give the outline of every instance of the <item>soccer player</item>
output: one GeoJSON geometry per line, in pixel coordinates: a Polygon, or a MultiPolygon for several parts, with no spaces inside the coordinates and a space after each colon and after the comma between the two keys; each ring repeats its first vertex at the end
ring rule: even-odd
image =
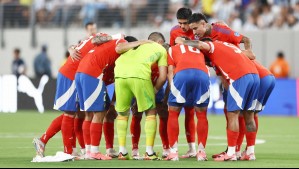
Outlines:
{"type": "MultiPolygon", "coordinates": [[[[164,90],[164,88],[161,88],[158,92],[155,97],[157,114],[159,115],[159,132],[162,143],[163,150],[162,154],[162,158],[166,158],[170,152],[169,147],[169,142],[167,132],[168,110],[167,100],[168,94],[166,94],[170,92],[164,90]]],[[[134,102],[133,106],[131,107],[132,115],[132,120],[130,126],[130,130],[132,138],[132,155],[133,159],[138,159],[139,157],[139,143],[141,131],[141,123],[143,112],[138,112],[137,102],[134,102]]],[[[157,64],[153,64],[151,68],[152,71],[151,78],[153,85],[155,85],[159,76],[159,69],[157,64]]],[[[169,47],[169,45],[165,43],[165,39],[161,39],[158,43],[164,46],[164,47],[167,51],[169,47]]]]}
{"type": "MultiPolygon", "coordinates": [[[[75,86],[73,82],[77,68],[79,64],[81,57],[85,55],[88,51],[94,47],[94,44],[90,42],[92,38],[96,31],[96,25],[91,22],[85,25],[88,38],[76,46],[75,44],[69,48],[70,56],[67,60],[65,64],[60,68],[59,73],[57,79],[57,86],[55,100],[54,109],[66,112],[77,112],[78,108],[76,102],[76,93],[75,86]]],[[[82,125],[84,118],[84,112],[83,115],[79,112],[75,119],[75,121],[71,118],[61,115],[52,121],[46,132],[39,138],[34,138],[33,143],[36,150],[37,154],[43,157],[44,155],[45,147],[49,139],[50,139],[58,132],[63,128],[67,130],[68,126],[73,126],[70,128],[74,128],[75,134],[80,144],[83,155],[85,151],[84,139],[83,141],[82,125]],[[74,124],[70,124],[72,120],[74,124]],[[64,123],[62,122],[65,118],[64,123]]],[[[71,131],[67,132],[63,131],[63,136],[64,143],[68,144],[68,149],[65,149],[65,152],[76,155],[76,151],[75,147],[76,143],[75,137],[71,137],[70,134],[71,131]],[[69,141],[66,137],[71,138],[69,141]],[[71,149],[74,149],[74,154],[73,152],[71,149]],[[64,136],[67,133],[68,136],[64,136]],[[70,147],[72,143],[72,148],[70,147]]]]}
{"type": "MultiPolygon", "coordinates": [[[[116,103],[116,109],[119,114],[117,118],[117,130],[119,142],[119,159],[124,160],[129,158],[128,152],[126,148],[126,136],[128,124],[129,113],[132,100],[135,96],[138,107],[138,112],[145,112],[146,116],[145,124],[146,144],[146,151],[144,159],[147,160],[157,160],[159,159],[153,149],[157,125],[156,116],[155,94],[161,89],[166,80],[167,72],[167,52],[163,47],[163,46],[157,43],[147,43],[130,50],[123,50],[124,52],[116,62],[115,73],[115,81],[116,103]],[[159,76],[154,87],[151,80],[151,66],[155,63],[157,63],[159,68],[159,76]]],[[[164,38],[162,34],[157,32],[152,32],[148,39],[157,42],[161,41],[164,38]]],[[[141,42],[139,40],[135,43],[141,42]]]]}
{"type": "Polygon", "coordinates": [[[171,92],[168,100],[169,110],[168,133],[171,151],[166,160],[179,161],[178,150],[179,120],[178,120],[180,112],[184,104],[192,105],[195,107],[196,115],[198,120],[197,124],[198,144],[197,161],[207,161],[205,149],[208,133],[207,107],[209,103],[209,94],[210,96],[209,87],[210,83],[209,78],[209,73],[207,68],[205,64],[205,59],[203,54],[197,49],[193,47],[185,45],[175,45],[170,48],[168,52],[168,77],[171,88],[171,92]]]}
{"type": "MultiPolygon", "coordinates": [[[[127,42],[123,39],[119,39],[115,40],[112,40],[106,43],[96,47],[89,51],[87,55],[82,59],[78,67],[75,80],[79,98],[80,105],[80,109],[86,112],[86,116],[83,125],[83,131],[84,139],[86,146],[86,158],[101,160],[109,160],[112,158],[104,155],[99,152],[99,144],[101,139],[104,119],[109,105],[110,107],[110,100],[107,94],[106,86],[109,85],[103,81],[103,77],[105,72],[105,69],[109,70],[113,70],[115,61],[120,55],[115,51],[117,44],[127,42]]],[[[113,125],[109,130],[113,131],[113,125]]]]}
{"type": "MultiPolygon", "coordinates": [[[[208,23],[204,15],[200,13],[194,13],[190,19],[191,24],[190,25],[196,35],[201,38],[206,37],[212,38],[214,40],[218,40],[223,41],[234,44],[234,45],[239,46],[240,43],[244,43],[245,50],[242,50],[243,53],[251,59],[252,59],[258,71],[260,79],[265,77],[272,74],[264,67],[255,60],[253,60],[255,56],[252,50],[251,40],[247,37],[234,31],[228,27],[224,22],[220,22],[209,24],[208,23]]],[[[239,137],[237,143],[238,145],[236,149],[237,158],[241,160],[241,152],[240,150],[243,140],[245,133],[247,136],[247,142],[250,142],[249,145],[255,144],[255,140],[253,140],[256,134],[255,132],[246,132],[246,127],[244,119],[241,113],[239,117],[239,122],[240,130],[239,137]]],[[[263,86],[263,91],[267,91],[270,93],[259,91],[259,98],[264,98],[262,97],[268,98],[270,94],[273,89],[274,83],[275,83],[272,76],[271,76],[259,81],[261,82],[260,86],[263,86]]],[[[248,152],[248,155],[251,154],[250,160],[255,160],[254,152],[251,147],[248,152]]],[[[258,116],[255,116],[255,120],[256,126],[258,123],[258,116]]],[[[213,159],[214,158],[224,153],[213,155],[213,159]]],[[[221,81],[225,83],[225,79],[221,81]]],[[[227,114],[225,107],[225,114],[227,114]]]]}
{"type": "Polygon", "coordinates": [[[182,44],[189,45],[197,48],[204,52],[206,57],[208,58],[217,69],[219,69],[223,77],[227,80],[229,84],[227,96],[227,109],[228,111],[227,116],[228,122],[227,126],[227,130],[228,150],[226,154],[218,157],[213,160],[218,161],[237,161],[236,152],[237,141],[239,133],[239,127],[238,118],[241,110],[242,111],[247,125],[247,132],[256,132],[256,128],[254,120],[254,110],[256,105],[253,101],[257,99],[259,86],[260,81],[258,76],[258,72],[254,64],[239,48],[232,44],[226,42],[216,41],[212,42],[192,41],[187,41],[181,38],[177,38],[176,41],[177,43],[182,44]]]}
{"type": "MultiPolygon", "coordinates": [[[[191,9],[183,7],[178,10],[176,15],[178,23],[178,25],[174,26],[170,32],[170,45],[173,46],[175,45],[175,39],[182,36],[187,37],[193,40],[196,39],[193,33],[192,28],[191,30],[189,26],[188,19],[192,16],[192,12],[191,9]]],[[[182,157],[183,158],[196,157],[196,153],[195,140],[196,140],[195,135],[195,127],[196,129],[194,118],[194,110],[193,105],[186,105],[184,106],[185,114],[185,128],[186,138],[188,143],[189,149],[182,157]]]]}

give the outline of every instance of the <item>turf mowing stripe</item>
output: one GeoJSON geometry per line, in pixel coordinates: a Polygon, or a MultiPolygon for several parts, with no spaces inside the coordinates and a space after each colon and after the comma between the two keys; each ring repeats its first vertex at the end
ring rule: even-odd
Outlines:
{"type": "Polygon", "coordinates": [[[297,117],[299,117],[299,79],[298,78],[296,82],[296,86],[297,100],[297,117]]]}

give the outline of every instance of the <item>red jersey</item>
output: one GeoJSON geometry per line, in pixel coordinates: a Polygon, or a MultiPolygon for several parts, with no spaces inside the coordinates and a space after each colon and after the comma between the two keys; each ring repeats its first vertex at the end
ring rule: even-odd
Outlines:
{"type": "Polygon", "coordinates": [[[175,26],[171,29],[170,34],[170,46],[174,46],[175,44],[175,40],[177,37],[184,36],[188,37],[192,40],[196,39],[195,38],[193,32],[193,31],[194,30],[190,29],[186,32],[185,32],[181,29],[179,25],[175,26]]]}
{"type": "Polygon", "coordinates": [[[240,33],[234,31],[230,28],[224,25],[218,24],[213,23],[212,26],[211,34],[208,37],[212,39],[213,41],[217,40],[230,43],[233,44],[237,46],[239,46],[240,43],[243,37],[243,35],[239,34],[240,33]]]}
{"type": "Polygon", "coordinates": [[[213,41],[215,42],[207,42],[210,46],[210,51],[206,53],[206,55],[211,61],[221,72],[223,76],[227,79],[236,80],[247,74],[258,74],[258,72],[253,62],[245,55],[242,52],[238,47],[232,44],[225,42],[217,41],[213,41]]]}
{"type": "MultiPolygon", "coordinates": [[[[74,80],[76,72],[80,62],[83,59],[76,61],[78,60],[75,60],[73,61],[70,56],[69,56],[67,60],[64,65],[60,68],[59,72],[71,80],[74,80]]],[[[80,42],[81,43],[77,45],[75,49],[81,52],[81,56],[84,57],[91,49],[95,47],[91,42],[92,38],[97,35],[94,35],[80,42]]]]}
{"type": "Polygon", "coordinates": [[[110,69],[109,67],[114,65],[116,60],[120,55],[116,53],[115,48],[119,43],[126,42],[123,38],[119,40],[112,40],[94,48],[88,52],[88,53],[81,61],[78,68],[77,72],[79,72],[87,74],[96,78],[98,78],[103,72],[103,71],[106,67],[110,69]]]}
{"type": "Polygon", "coordinates": [[[115,79],[114,78],[114,70],[115,64],[111,65],[107,67],[103,70],[103,79],[102,79],[106,86],[110,85],[110,84],[114,83],[115,79]]]}
{"type": "Polygon", "coordinates": [[[261,78],[265,78],[264,77],[269,75],[273,75],[270,71],[255,60],[253,60],[253,64],[254,63],[259,74],[260,79],[261,78]]]}
{"type": "Polygon", "coordinates": [[[196,48],[190,46],[184,45],[176,45],[169,48],[168,57],[168,65],[172,65],[175,66],[174,74],[175,74],[180,71],[186,69],[198,69],[203,71],[207,73],[208,75],[208,69],[205,64],[205,61],[203,53],[202,53],[196,48]]]}
{"type": "Polygon", "coordinates": [[[152,73],[151,74],[151,78],[153,85],[155,85],[157,80],[159,76],[159,70],[158,65],[159,64],[155,63],[151,66],[152,73]]]}

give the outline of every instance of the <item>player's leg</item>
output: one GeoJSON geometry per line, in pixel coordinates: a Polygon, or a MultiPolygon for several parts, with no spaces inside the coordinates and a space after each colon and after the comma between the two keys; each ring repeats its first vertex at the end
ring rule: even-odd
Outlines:
{"type": "Polygon", "coordinates": [[[134,102],[131,108],[132,116],[132,118],[130,126],[130,130],[132,138],[132,157],[135,158],[139,158],[139,143],[141,132],[141,123],[143,112],[138,112],[138,109],[137,104],[135,99],[134,98],[134,102]]]}
{"type": "Polygon", "coordinates": [[[185,114],[185,129],[186,137],[189,148],[189,150],[181,157],[184,158],[196,157],[196,146],[195,142],[196,138],[195,137],[196,131],[195,118],[194,120],[195,111],[193,106],[184,106],[185,114]]]}
{"type": "Polygon", "coordinates": [[[67,78],[63,75],[59,73],[57,79],[57,85],[56,94],[55,98],[54,109],[62,111],[64,111],[64,116],[63,116],[61,128],[63,141],[64,143],[64,149],[65,153],[70,154],[72,154],[73,149],[73,142],[74,136],[73,138],[74,128],[74,120],[75,112],[76,112],[78,108],[76,103],[77,93],[75,85],[75,81],[71,80],[67,78]]]}
{"type": "Polygon", "coordinates": [[[86,154],[85,153],[85,144],[83,134],[83,129],[82,131],[83,124],[85,117],[85,112],[81,111],[78,111],[75,118],[74,127],[74,131],[77,139],[80,146],[82,155],[86,154]]]}
{"type": "Polygon", "coordinates": [[[117,114],[115,110],[114,105],[110,105],[109,109],[106,116],[105,115],[103,127],[106,144],[106,155],[111,157],[114,158],[118,157],[118,151],[117,153],[114,149],[114,122],[117,116],[117,114]]]}
{"type": "Polygon", "coordinates": [[[209,125],[208,127],[207,111],[208,103],[209,105],[210,92],[209,88],[210,84],[209,76],[205,72],[198,70],[193,70],[194,75],[193,82],[188,84],[191,85],[188,89],[192,89],[192,100],[194,100],[194,105],[196,105],[195,110],[197,118],[197,129],[198,143],[197,160],[200,161],[207,161],[208,159],[207,158],[206,151],[205,149],[208,135],[208,131],[209,125]]]}
{"type": "Polygon", "coordinates": [[[126,145],[126,139],[128,123],[130,107],[131,106],[131,102],[133,98],[133,94],[130,88],[130,83],[128,79],[116,78],[115,81],[115,86],[116,102],[116,106],[115,108],[118,113],[116,126],[117,130],[118,139],[119,147],[119,155],[118,159],[121,160],[125,160],[129,159],[128,150],[127,152],[126,145]]]}
{"type": "Polygon", "coordinates": [[[90,153],[90,157],[97,160],[111,160],[111,157],[105,156],[106,155],[100,153],[99,148],[100,143],[102,134],[103,124],[104,118],[106,115],[110,101],[107,92],[106,86],[102,80],[103,79],[96,78],[83,73],[82,74],[82,79],[81,83],[83,91],[84,109],[84,111],[89,112],[93,112],[93,117],[90,126],[91,149],[90,153]]]}
{"type": "Polygon", "coordinates": [[[61,126],[63,117],[63,114],[53,120],[48,128],[44,134],[39,138],[34,138],[33,141],[34,146],[36,150],[37,155],[44,157],[45,149],[45,147],[48,141],[57,133],[61,130],[61,126]]]}

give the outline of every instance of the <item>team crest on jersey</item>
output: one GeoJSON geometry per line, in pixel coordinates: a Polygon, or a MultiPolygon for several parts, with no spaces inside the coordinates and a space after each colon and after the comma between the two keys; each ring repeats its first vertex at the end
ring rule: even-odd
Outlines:
{"type": "Polygon", "coordinates": [[[241,35],[237,32],[235,32],[234,35],[238,37],[239,36],[241,35]]]}

